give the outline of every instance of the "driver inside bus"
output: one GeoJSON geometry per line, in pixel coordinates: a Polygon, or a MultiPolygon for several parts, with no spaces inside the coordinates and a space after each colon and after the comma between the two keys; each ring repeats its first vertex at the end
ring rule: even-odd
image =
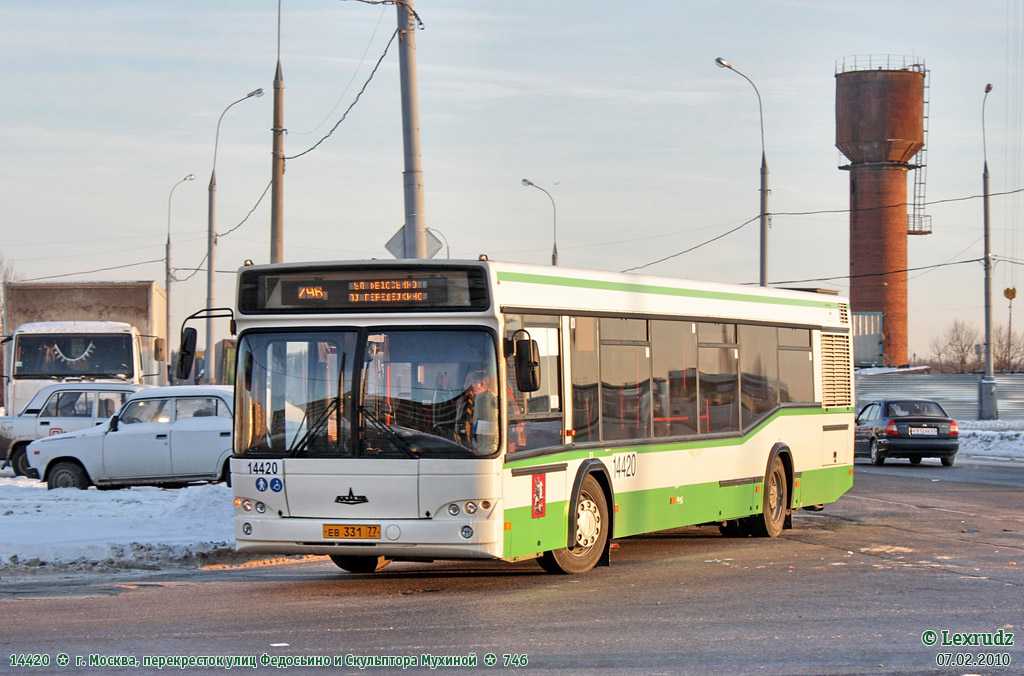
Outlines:
{"type": "Polygon", "coordinates": [[[465,378],[465,389],[461,396],[458,405],[456,432],[456,440],[463,445],[481,454],[489,454],[497,450],[498,436],[498,409],[496,388],[494,375],[483,369],[471,371],[465,378]]]}

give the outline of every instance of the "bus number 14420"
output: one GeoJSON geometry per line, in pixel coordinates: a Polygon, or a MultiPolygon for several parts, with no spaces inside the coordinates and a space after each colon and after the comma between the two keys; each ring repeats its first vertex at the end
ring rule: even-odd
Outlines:
{"type": "Polygon", "coordinates": [[[278,462],[247,462],[248,474],[255,474],[274,475],[279,474],[279,466],[278,462]]]}
{"type": "Polygon", "coordinates": [[[613,454],[613,470],[615,479],[632,477],[636,475],[637,465],[637,455],[634,451],[629,453],[613,454]]]}

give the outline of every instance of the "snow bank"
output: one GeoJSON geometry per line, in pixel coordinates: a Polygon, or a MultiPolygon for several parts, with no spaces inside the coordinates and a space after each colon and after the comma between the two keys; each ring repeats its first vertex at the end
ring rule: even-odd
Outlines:
{"type": "Polygon", "coordinates": [[[232,494],[225,485],[201,485],[169,490],[147,487],[105,491],[68,489],[48,490],[42,482],[13,475],[6,470],[0,474],[0,579],[18,572],[80,572],[92,570],[153,569],[176,566],[190,566],[233,557],[232,494]]]}

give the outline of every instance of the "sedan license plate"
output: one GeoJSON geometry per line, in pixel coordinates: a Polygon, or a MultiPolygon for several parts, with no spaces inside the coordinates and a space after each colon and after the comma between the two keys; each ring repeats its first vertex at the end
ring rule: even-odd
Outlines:
{"type": "Polygon", "coordinates": [[[938,436],[938,428],[917,428],[911,427],[909,431],[911,436],[938,436]]]}
{"type": "Polygon", "coordinates": [[[380,539],[380,525],[323,525],[323,537],[326,539],[380,539]]]}

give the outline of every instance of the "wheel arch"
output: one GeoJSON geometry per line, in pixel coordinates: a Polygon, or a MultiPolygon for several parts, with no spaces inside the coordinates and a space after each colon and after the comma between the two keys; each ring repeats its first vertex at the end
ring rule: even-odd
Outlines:
{"type": "MultiPolygon", "coordinates": [[[[608,522],[607,526],[608,534],[603,551],[597,565],[602,566],[610,566],[610,549],[614,533],[615,512],[614,491],[611,479],[606,466],[599,458],[589,458],[582,462],[576,474],[570,496],[568,513],[570,517],[576,512],[578,499],[584,479],[588,476],[593,476],[603,492],[607,504],[608,522]]],[[[566,547],[571,547],[576,538],[575,528],[576,520],[569,517],[568,522],[566,547]]]]}
{"type": "Polygon", "coordinates": [[[13,462],[18,452],[22,450],[27,458],[29,444],[34,440],[31,439],[19,439],[12,442],[9,446],[2,464],[3,467],[13,466],[13,462]]]}
{"type": "Polygon", "coordinates": [[[776,457],[782,461],[787,483],[787,510],[792,510],[795,481],[794,482],[795,473],[794,462],[791,450],[788,445],[783,442],[778,442],[774,444],[768,457],[765,469],[765,475],[766,477],[776,457]]]}
{"type": "Polygon", "coordinates": [[[89,470],[83,462],[78,458],[74,456],[60,456],[51,459],[47,462],[45,467],[40,474],[41,481],[45,482],[49,480],[50,474],[55,467],[62,462],[68,462],[76,465],[80,467],[91,485],[96,485],[89,470]]]}
{"type": "Polygon", "coordinates": [[[27,453],[27,446],[35,439],[16,439],[9,446],[5,457],[8,461],[13,458],[14,454],[19,450],[24,448],[27,453]]]}
{"type": "Polygon", "coordinates": [[[231,455],[229,454],[223,461],[221,465],[221,470],[219,480],[225,482],[228,487],[232,486],[230,465],[231,463],[231,455]]]}

